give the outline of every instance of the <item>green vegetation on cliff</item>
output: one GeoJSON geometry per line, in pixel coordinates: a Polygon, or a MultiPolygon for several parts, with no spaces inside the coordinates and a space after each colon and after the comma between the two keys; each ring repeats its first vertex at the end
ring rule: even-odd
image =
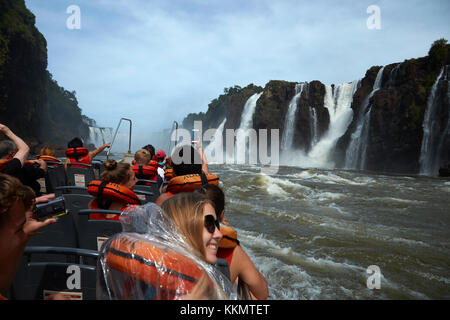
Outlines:
{"type": "Polygon", "coordinates": [[[26,8],[24,0],[0,0],[0,122],[5,124],[26,141],[33,148],[42,143],[52,143],[56,145],[64,145],[74,136],[81,136],[86,138],[88,134],[88,128],[84,121],[74,92],[70,92],[59,86],[47,69],[47,56],[46,41],[44,37],[35,26],[35,16],[26,8]]]}

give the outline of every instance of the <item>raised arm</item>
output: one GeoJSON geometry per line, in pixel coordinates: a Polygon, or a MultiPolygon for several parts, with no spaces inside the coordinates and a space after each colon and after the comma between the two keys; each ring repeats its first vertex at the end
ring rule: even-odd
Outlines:
{"type": "Polygon", "coordinates": [[[17,149],[17,151],[14,157],[15,158],[16,158],[21,162],[22,166],[23,166],[27,158],[28,154],[30,150],[29,146],[19,137],[14,134],[8,127],[2,124],[0,124],[0,133],[1,133],[8,137],[15,145],[17,149]]]}
{"type": "Polygon", "coordinates": [[[106,148],[109,148],[111,145],[111,143],[107,143],[102,146],[98,148],[93,151],[89,152],[89,156],[91,160],[106,148]]]}
{"type": "Polygon", "coordinates": [[[209,174],[209,170],[206,157],[203,149],[200,143],[200,137],[195,144],[195,146],[199,153],[201,157],[202,161],[202,170],[205,174],[209,174]]]}

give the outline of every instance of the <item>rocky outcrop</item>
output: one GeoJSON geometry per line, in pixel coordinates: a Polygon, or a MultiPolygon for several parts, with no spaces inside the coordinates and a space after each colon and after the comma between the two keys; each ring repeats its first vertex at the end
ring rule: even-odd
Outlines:
{"type": "MultiPolygon", "coordinates": [[[[319,139],[328,128],[329,122],[329,116],[328,111],[324,106],[325,86],[317,80],[310,83],[306,83],[301,95],[297,101],[297,106],[295,115],[294,130],[293,147],[307,151],[310,149],[313,138],[314,128],[316,124],[317,134],[319,139]],[[317,119],[315,123],[312,116],[315,113],[317,119]]],[[[291,101],[296,94],[295,89],[297,83],[277,80],[268,82],[265,87],[262,95],[258,100],[253,120],[255,130],[262,129],[279,129],[280,138],[286,129],[285,126],[288,108],[291,101]]]]}
{"type": "Polygon", "coordinates": [[[75,92],[70,92],[59,86],[47,70],[47,56],[46,41],[44,37],[35,26],[35,16],[26,8],[24,0],[1,0],[0,5],[0,106],[1,122],[5,124],[29,144],[32,153],[37,153],[42,144],[48,143],[56,147],[65,146],[67,142],[75,136],[87,139],[89,132],[75,96],[75,92]]]}
{"type": "MultiPolygon", "coordinates": [[[[427,56],[423,58],[406,60],[404,62],[387,65],[384,70],[380,89],[374,94],[369,103],[371,110],[365,170],[405,173],[419,173],[419,163],[423,134],[423,124],[424,116],[427,106],[427,101],[433,84],[440,72],[442,65],[434,64],[431,57],[427,56]]],[[[439,132],[437,136],[444,134],[444,130],[449,118],[448,81],[441,81],[439,85],[435,103],[439,106],[437,127],[439,132]]],[[[381,67],[372,67],[367,72],[353,98],[352,108],[355,116],[359,112],[362,104],[371,91],[377,74],[381,67]]],[[[336,145],[335,156],[335,161],[338,167],[344,167],[345,156],[352,134],[356,131],[357,118],[354,117],[346,132],[339,140],[336,145]]],[[[444,142],[443,151],[448,150],[448,142],[444,142]]],[[[442,161],[449,155],[442,154],[442,161]]],[[[446,45],[448,51],[450,46],[446,45]]]]}

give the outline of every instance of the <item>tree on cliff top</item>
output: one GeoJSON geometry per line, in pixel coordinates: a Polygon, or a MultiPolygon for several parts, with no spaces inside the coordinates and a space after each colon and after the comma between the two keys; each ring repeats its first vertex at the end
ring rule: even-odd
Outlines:
{"type": "Polygon", "coordinates": [[[441,66],[446,64],[448,56],[447,40],[443,38],[440,39],[435,41],[434,42],[429,50],[428,54],[432,61],[433,65],[436,65],[441,66]]]}

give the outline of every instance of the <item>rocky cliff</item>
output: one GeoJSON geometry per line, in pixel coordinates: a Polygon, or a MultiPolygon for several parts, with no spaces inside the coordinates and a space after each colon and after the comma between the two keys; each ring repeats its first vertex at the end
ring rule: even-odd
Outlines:
{"type": "MultiPolygon", "coordinates": [[[[445,59],[438,62],[430,55],[422,58],[406,60],[401,63],[396,63],[385,66],[382,77],[381,88],[375,92],[369,102],[371,115],[370,119],[365,170],[369,170],[405,173],[418,173],[420,168],[419,162],[424,131],[424,117],[433,85],[441,71],[446,65],[450,64],[450,53],[445,59]]],[[[448,162],[449,141],[450,137],[445,138],[445,130],[449,117],[450,106],[448,93],[449,85],[444,76],[438,85],[434,103],[438,106],[436,121],[433,125],[436,130],[433,139],[443,138],[443,147],[438,157],[440,163],[448,162]]],[[[367,72],[353,98],[352,108],[355,114],[359,113],[364,100],[372,89],[377,73],[381,67],[372,67],[367,72]]],[[[351,139],[351,135],[355,132],[358,118],[354,117],[345,134],[337,143],[335,153],[335,160],[338,167],[345,167],[345,154],[351,139]]],[[[450,52],[450,45],[446,45],[445,49],[450,52]]]]}
{"type": "MultiPolygon", "coordinates": [[[[342,135],[330,140],[330,134],[326,146],[332,145],[327,160],[327,164],[331,161],[336,168],[358,169],[404,173],[420,173],[424,160],[424,154],[428,152],[434,165],[431,175],[437,175],[439,165],[450,163],[450,67],[450,46],[444,38],[433,43],[428,56],[370,68],[358,83],[349,101],[351,118],[342,135]],[[358,166],[348,166],[348,160],[354,150],[350,146],[359,143],[364,145],[357,147],[360,159],[358,166]],[[425,115],[431,104],[434,108],[432,114],[425,115]],[[425,148],[425,139],[429,146],[425,148]]],[[[247,99],[257,92],[263,91],[256,104],[253,120],[253,129],[280,129],[280,139],[286,132],[287,117],[293,117],[293,139],[291,149],[301,150],[305,155],[329,132],[332,108],[337,108],[341,102],[336,91],[336,85],[327,86],[318,81],[306,83],[275,80],[267,83],[263,89],[252,85],[243,89],[239,87],[229,90],[211,103],[206,113],[190,114],[184,121],[191,123],[195,120],[203,120],[203,129],[217,128],[221,120],[226,117],[225,128],[238,129],[243,108],[247,99]],[[292,116],[288,111],[293,102],[296,108],[292,116]],[[327,90],[330,97],[326,103],[327,90]],[[297,96],[300,87],[303,92],[297,96]]]]}
{"type": "Polygon", "coordinates": [[[70,92],[60,87],[47,70],[47,57],[46,40],[35,26],[35,16],[27,9],[23,0],[1,0],[0,5],[0,122],[8,126],[28,143],[34,152],[43,143],[50,143],[56,146],[66,144],[68,140],[75,136],[88,137],[88,127],[85,123],[75,96],[75,92],[70,92]]]}

